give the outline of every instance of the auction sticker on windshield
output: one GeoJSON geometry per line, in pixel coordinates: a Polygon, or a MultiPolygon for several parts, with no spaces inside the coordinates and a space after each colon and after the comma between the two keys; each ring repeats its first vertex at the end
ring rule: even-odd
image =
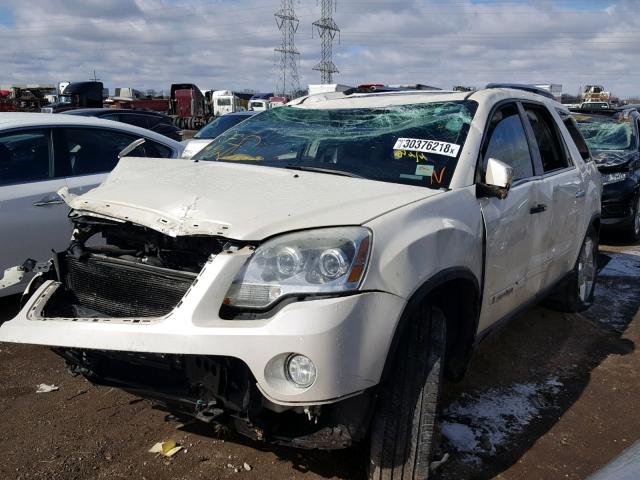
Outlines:
{"type": "Polygon", "coordinates": [[[395,150],[406,150],[438,154],[452,157],[456,157],[460,149],[460,145],[440,141],[408,138],[398,138],[393,148],[395,150]]]}

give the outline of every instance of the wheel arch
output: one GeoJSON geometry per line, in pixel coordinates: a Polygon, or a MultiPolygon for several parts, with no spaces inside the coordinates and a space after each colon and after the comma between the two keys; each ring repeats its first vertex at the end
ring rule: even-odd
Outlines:
{"type": "Polygon", "coordinates": [[[386,359],[382,376],[383,381],[389,375],[399,340],[403,332],[407,327],[413,313],[424,301],[428,301],[443,311],[447,322],[447,344],[445,362],[445,376],[451,380],[459,380],[464,374],[472,349],[477,330],[479,316],[481,292],[478,279],[468,267],[452,267],[441,271],[428,279],[413,293],[403,311],[395,331],[386,359]]]}
{"type": "Polygon", "coordinates": [[[586,227],[583,233],[580,241],[578,244],[578,248],[574,255],[573,262],[572,266],[578,261],[578,257],[580,253],[580,249],[582,245],[583,240],[586,236],[590,228],[594,229],[599,240],[600,235],[601,221],[601,215],[598,213],[594,213],[589,220],[586,225],[586,227]]]}

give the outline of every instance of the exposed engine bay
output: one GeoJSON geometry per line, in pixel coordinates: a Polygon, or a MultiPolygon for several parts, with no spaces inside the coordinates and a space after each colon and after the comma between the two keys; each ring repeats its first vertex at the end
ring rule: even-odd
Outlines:
{"type": "Polygon", "coordinates": [[[72,242],[65,251],[55,253],[53,260],[54,268],[42,280],[56,278],[62,284],[42,313],[48,317],[135,318],[162,317],[175,308],[194,282],[207,261],[224,250],[235,249],[242,245],[219,237],[205,236],[171,237],[142,226],[93,217],[74,217],[75,228],[72,242]]]}
{"type": "MultiPolygon", "coordinates": [[[[82,375],[95,384],[121,388],[153,402],[156,406],[181,418],[188,417],[216,425],[230,425],[238,432],[253,439],[303,448],[333,449],[346,447],[364,437],[372,399],[372,392],[327,405],[302,406],[274,404],[262,393],[252,372],[242,360],[228,356],[152,353],[57,347],[52,349],[65,359],[72,372],[82,375]]],[[[41,310],[41,318],[80,321],[141,323],[159,321],[178,307],[206,264],[221,252],[233,252],[254,244],[213,236],[191,236],[173,237],[134,223],[88,215],[72,217],[75,227],[72,241],[66,250],[54,253],[51,263],[30,285],[26,298],[48,279],[60,283],[41,310]]]]}

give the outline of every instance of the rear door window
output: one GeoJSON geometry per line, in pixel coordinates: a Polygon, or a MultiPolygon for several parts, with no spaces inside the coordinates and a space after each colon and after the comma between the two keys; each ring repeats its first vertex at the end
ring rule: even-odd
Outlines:
{"type": "Polygon", "coordinates": [[[550,113],[545,107],[538,105],[524,104],[523,107],[527,115],[527,118],[532,128],[535,140],[536,146],[539,152],[544,173],[546,173],[566,168],[570,166],[563,144],[559,138],[559,134],[554,121],[550,113]]]}
{"type": "Polygon", "coordinates": [[[579,130],[576,121],[572,116],[567,116],[569,117],[564,118],[564,124],[569,132],[583,160],[587,161],[591,161],[591,156],[590,151],[587,144],[579,130]]]}
{"type": "Polygon", "coordinates": [[[35,129],[33,130],[24,130],[1,134],[0,139],[0,185],[6,185],[24,183],[49,179],[53,176],[53,167],[50,146],[50,131],[46,129],[35,129]]]}
{"type": "Polygon", "coordinates": [[[121,114],[120,117],[122,122],[125,123],[143,128],[149,128],[149,122],[147,117],[143,115],[131,114],[121,114]]]}
{"type": "Polygon", "coordinates": [[[533,165],[526,134],[523,125],[517,106],[513,103],[502,106],[493,114],[489,124],[487,139],[483,150],[484,166],[490,157],[496,159],[514,168],[514,181],[533,176],[533,165]]]}
{"type": "MultiPolygon", "coordinates": [[[[56,158],[65,158],[69,166],[70,175],[75,176],[109,172],[117,165],[119,152],[139,137],[133,135],[106,129],[84,128],[60,128],[63,139],[56,146],[56,158]]],[[[128,156],[145,156],[145,152],[141,145],[128,156]]]]}

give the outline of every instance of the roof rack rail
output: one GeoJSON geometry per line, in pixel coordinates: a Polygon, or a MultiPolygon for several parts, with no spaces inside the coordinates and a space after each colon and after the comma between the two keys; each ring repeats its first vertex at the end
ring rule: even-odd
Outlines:
{"type": "Polygon", "coordinates": [[[506,88],[516,89],[526,91],[530,93],[538,94],[554,100],[557,99],[548,91],[530,84],[501,83],[488,83],[485,88],[489,89],[506,88]]]}
{"type": "Polygon", "coordinates": [[[343,92],[344,95],[350,95],[360,93],[377,93],[390,92],[401,91],[405,89],[395,88],[389,87],[385,85],[360,85],[362,86],[355,87],[348,89],[343,92]]]}
{"type": "Polygon", "coordinates": [[[356,87],[348,89],[343,92],[344,95],[350,95],[358,93],[374,93],[397,92],[415,90],[434,91],[441,90],[440,88],[419,84],[398,85],[370,84],[363,84],[356,87]]]}
{"type": "Polygon", "coordinates": [[[443,89],[423,84],[415,83],[417,84],[407,84],[389,85],[389,87],[407,90],[414,90],[435,91],[439,91],[443,89]]]}

